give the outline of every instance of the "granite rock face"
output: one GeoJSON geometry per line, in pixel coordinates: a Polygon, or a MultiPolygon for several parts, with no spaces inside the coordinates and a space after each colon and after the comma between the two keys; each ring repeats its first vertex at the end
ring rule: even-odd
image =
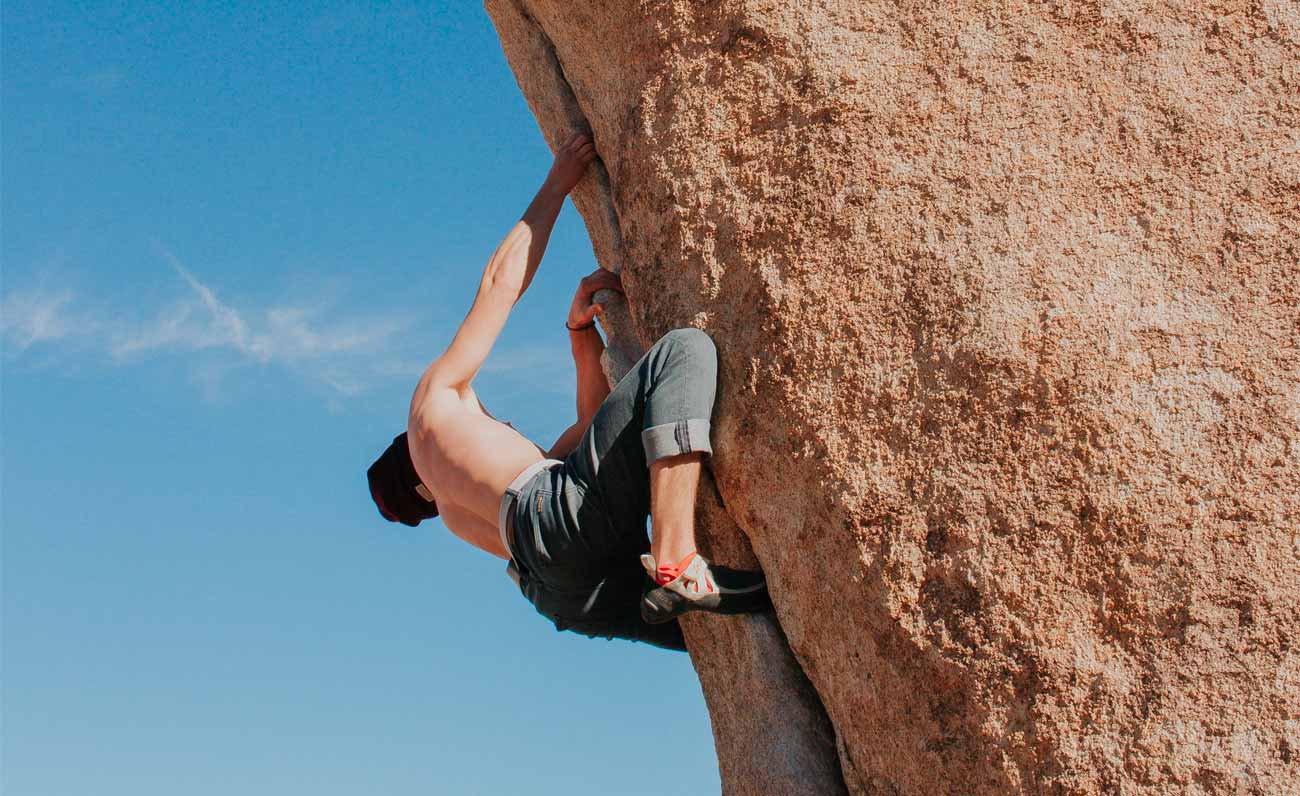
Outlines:
{"type": "Polygon", "coordinates": [[[712,466],[717,488],[701,497],[701,532],[716,555],[740,563],[754,555],[768,573],[779,619],[692,619],[686,632],[712,714],[726,793],[981,794],[1288,794],[1300,789],[1300,244],[1300,7],[1294,2],[871,2],[487,0],[507,57],[548,141],[582,127],[593,131],[602,162],[574,194],[602,266],[621,271],[629,303],[610,323],[612,377],[666,330],[691,324],[711,333],[722,358],[712,466]]]}

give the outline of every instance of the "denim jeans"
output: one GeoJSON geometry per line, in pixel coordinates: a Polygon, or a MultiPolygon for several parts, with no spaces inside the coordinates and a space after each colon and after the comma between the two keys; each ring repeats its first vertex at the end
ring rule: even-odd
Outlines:
{"type": "Polygon", "coordinates": [[[592,637],[623,638],[678,650],[685,648],[677,621],[653,626],[640,620],[639,603],[646,576],[638,557],[650,549],[646,526],[650,505],[649,465],[661,458],[691,452],[712,453],[709,435],[717,381],[717,353],[709,336],[697,328],[676,329],[657,341],[608,394],[578,445],[559,465],[540,472],[522,486],[512,512],[512,528],[508,541],[521,591],[540,613],[552,621],[559,630],[571,630],[592,637]]]}

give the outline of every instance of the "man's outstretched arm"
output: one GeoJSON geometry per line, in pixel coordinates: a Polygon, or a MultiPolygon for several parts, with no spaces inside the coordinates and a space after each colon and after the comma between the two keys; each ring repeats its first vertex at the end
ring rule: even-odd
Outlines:
{"type": "MultiPolygon", "coordinates": [[[[586,135],[574,135],[559,148],[548,176],[520,220],[509,232],[493,254],[485,268],[474,303],[446,352],[429,367],[421,383],[422,387],[461,387],[470,383],[481,367],[504,326],[510,312],[531,282],[540,262],[556,219],[566,197],[580,179],[595,156],[594,146],[586,135]]],[[[417,389],[417,402],[424,390],[417,389]]]]}

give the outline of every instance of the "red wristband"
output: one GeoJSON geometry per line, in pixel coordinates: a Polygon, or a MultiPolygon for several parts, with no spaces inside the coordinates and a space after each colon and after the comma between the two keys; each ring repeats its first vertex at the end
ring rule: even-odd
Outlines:
{"type": "Polygon", "coordinates": [[[593,320],[588,323],[588,324],[581,326],[575,328],[568,325],[567,320],[565,325],[568,330],[573,332],[582,331],[589,329],[595,326],[595,321],[593,320]]]}

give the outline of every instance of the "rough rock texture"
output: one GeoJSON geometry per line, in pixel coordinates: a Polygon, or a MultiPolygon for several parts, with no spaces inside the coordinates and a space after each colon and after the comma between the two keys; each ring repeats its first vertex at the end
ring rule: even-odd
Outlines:
{"type": "Polygon", "coordinates": [[[577,126],[592,129],[603,163],[574,196],[602,265],[622,272],[631,312],[612,326],[611,376],[668,328],[698,325],[718,342],[722,365],[714,434],[717,493],[701,498],[701,531],[724,557],[757,556],[772,582],[780,628],[769,619],[693,621],[686,632],[712,714],[726,793],[906,794],[1081,793],[1298,793],[1300,787],[1300,328],[1300,10],[1295,2],[872,2],[487,0],[520,86],[550,142],[577,126]]]}

